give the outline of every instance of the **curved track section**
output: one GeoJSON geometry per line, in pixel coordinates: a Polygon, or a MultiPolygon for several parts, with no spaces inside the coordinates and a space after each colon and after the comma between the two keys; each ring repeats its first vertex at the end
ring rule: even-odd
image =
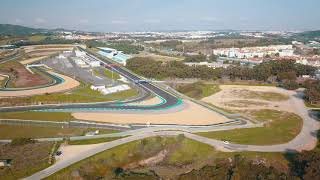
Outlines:
{"type": "Polygon", "coordinates": [[[7,81],[4,87],[5,88],[0,88],[0,91],[15,91],[30,90],[44,88],[57,85],[63,83],[65,80],[62,78],[55,75],[51,74],[44,70],[38,67],[33,67],[38,71],[39,71],[44,74],[51,79],[52,79],[52,82],[48,84],[34,87],[22,88],[8,88],[7,85],[10,80],[10,79],[7,81]]]}
{"type": "MultiPolygon", "coordinates": [[[[60,112],[89,111],[93,111],[116,110],[162,110],[170,108],[178,105],[182,103],[182,100],[155,86],[147,82],[137,83],[137,86],[145,91],[149,94],[153,93],[162,99],[163,99],[163,103],[157,105],[149,106],[144,106],[126,105],[126,103],[135,102],[142,100],[146,98],[144,95],[142,98],[131,100],[125,102],[121,102],[91,103],[66,104],[57,105],[27,106],[20,107],[0,108],[0,112],[26,111],[53,111],[60,112]]],[[[110,67],[110,68],[131,81],[136,82],[143,79],[137,76],[123,68],[118,66],[110,67]]],[[[93,55],[88,52],[90,56],[98,60],[105,65],[110,65],[114,62],[99,59],[94,55],[93,55]]]]}

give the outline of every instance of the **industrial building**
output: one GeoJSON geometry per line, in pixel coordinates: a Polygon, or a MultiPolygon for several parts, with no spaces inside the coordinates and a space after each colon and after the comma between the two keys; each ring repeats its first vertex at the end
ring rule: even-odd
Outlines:
{"type": "Polygon", "coordinates": [[[125,84],[126,85],[121,85],[110,87],[108,88],[104,86],[106,85],[91,85],[91,87],[90,87],[92,90],[96,90],[105,95],[114,93],[123,91],[131,89],[130,88],[129,86],[125,84]]]}
{"type": "Polygon", "coordinates": [[[100,66],[100,62],[91,58],[88,56],[87,56],[86,52],[81,51],[77,50],[75,51],[76,57],[74,58],[73,59],[78,66],[83,67],[87,67],[86,65],[90,66],[91,67],[98,67],[100,66]]]}
{"type": "Polygon", "coordinates": [[[126,61],[132,57],[130,56],[125,54],[120,51],[118,51],[115,49],[104,47],[99,47],[97,48],[101,51],[98,52],[99,54],[115,61],[123,65],[126,65],[126,61]]]}

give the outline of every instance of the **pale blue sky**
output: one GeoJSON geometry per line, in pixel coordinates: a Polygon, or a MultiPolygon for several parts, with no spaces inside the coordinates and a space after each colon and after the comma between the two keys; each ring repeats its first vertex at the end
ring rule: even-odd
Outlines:
{"type": "Polygon", "coordinates": [[[6,23],[24,25],[35,27],[55,28],[58,27],[94,31],[125,31],[188,30],[218,30],[223,29],[246,30],[309,30],[320,29],[320,0],[0,0],[0,23],[6,23]]]}

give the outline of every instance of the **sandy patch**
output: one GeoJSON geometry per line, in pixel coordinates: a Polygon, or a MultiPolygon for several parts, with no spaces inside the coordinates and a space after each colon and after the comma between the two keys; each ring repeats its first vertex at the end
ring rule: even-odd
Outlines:
{"type": "Polygon", "coordinates": [[[130,124],[134,123],[145,124],[149,123],[154,124],[169,124],[192,125],[205,125],[212,124],[221,123],[229,121],[229,119],[217,113],[203,107],[187,100],[183,100],[187,105],[187,107],[180,111],[174,112],[170,112],[166,111],[163,113],[152,114],[150,113],[128,113],[124,112],[120,114],[121,113],[103,112],[105,113],[100,112],[90,113],[86,112],[74,113],[72,114],[75,118],[85,120],[93,121],[114,123],[123,124],[130,124]]]}
{"type": "Polygon", "coordinates": [[[64,159],[69,159],[75,157],[84,152],[96,147],[97,146],[101,145],[99,144],[92,144],[88,145],[63,145],[58,149],[63,153],[60,156],[56,156],[56,160],[58,161],[64,159]]]}
{"type": "Polygon", "coordinates": [[[41,57],[37,57],[28,59],[21,61],[19,62],[24,65],[39,61],[49,56],[39,56],[41,57]]]}
{"type": "Polygon", "coordinates": [[[256,94],[263,93],[268,93],[270,94],[275,93],[290,97],[296,93],[294,91],[290,91],[276,87],[260,86],[252,86],[230,85],[221,85],[220,87],[221,91],[211,96],[202,99],[203,102],[211,103],[215,105],[226,109],[235,110],[249,110],[270,109],[279,110],[291,112],[295,112],[294,111],[291,106],[291,99],[289,98],[285,100],[277,101],[271,100],[267,100],[254,96],[250,96],[249,92],[256,92],[256,94]],[[245,96],[241,95],[242,92],[246,92],[242,94],[245,96]]]}
{"type": "Polygon", "coordinates": [[[142,106],[155,105],[159,104],[163,101],[161,99],[157,97],[154,97],[143,101],[132,103],[127,104],[129,105],[142,106]]]}
{"type": "Polygon", "coordinates": [[[37,95],[41,94],[50,93],[54,93],[63,91],[71,89],[76,87],[80,85],[81,84],[77,81],[67,76],[50,71],[47,71],[52,74],[60,77],[64,79],[65,80],[63,83],[53,86],[42,88],[31,90],[12,91],[0,91],[0,97],[9,97],[28,96],[37,95]]]}

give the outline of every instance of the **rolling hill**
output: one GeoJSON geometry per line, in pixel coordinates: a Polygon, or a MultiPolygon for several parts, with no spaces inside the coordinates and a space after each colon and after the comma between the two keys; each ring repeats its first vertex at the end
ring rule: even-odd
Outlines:
{"type": "Polygon", "coordinates": [[[44,33],[49,31],[45,29],[32,28],[18,25],[6,24],[0,24],[0,35],[10,35],[21,36],[35,34],[40,33],[44,33]]]}

